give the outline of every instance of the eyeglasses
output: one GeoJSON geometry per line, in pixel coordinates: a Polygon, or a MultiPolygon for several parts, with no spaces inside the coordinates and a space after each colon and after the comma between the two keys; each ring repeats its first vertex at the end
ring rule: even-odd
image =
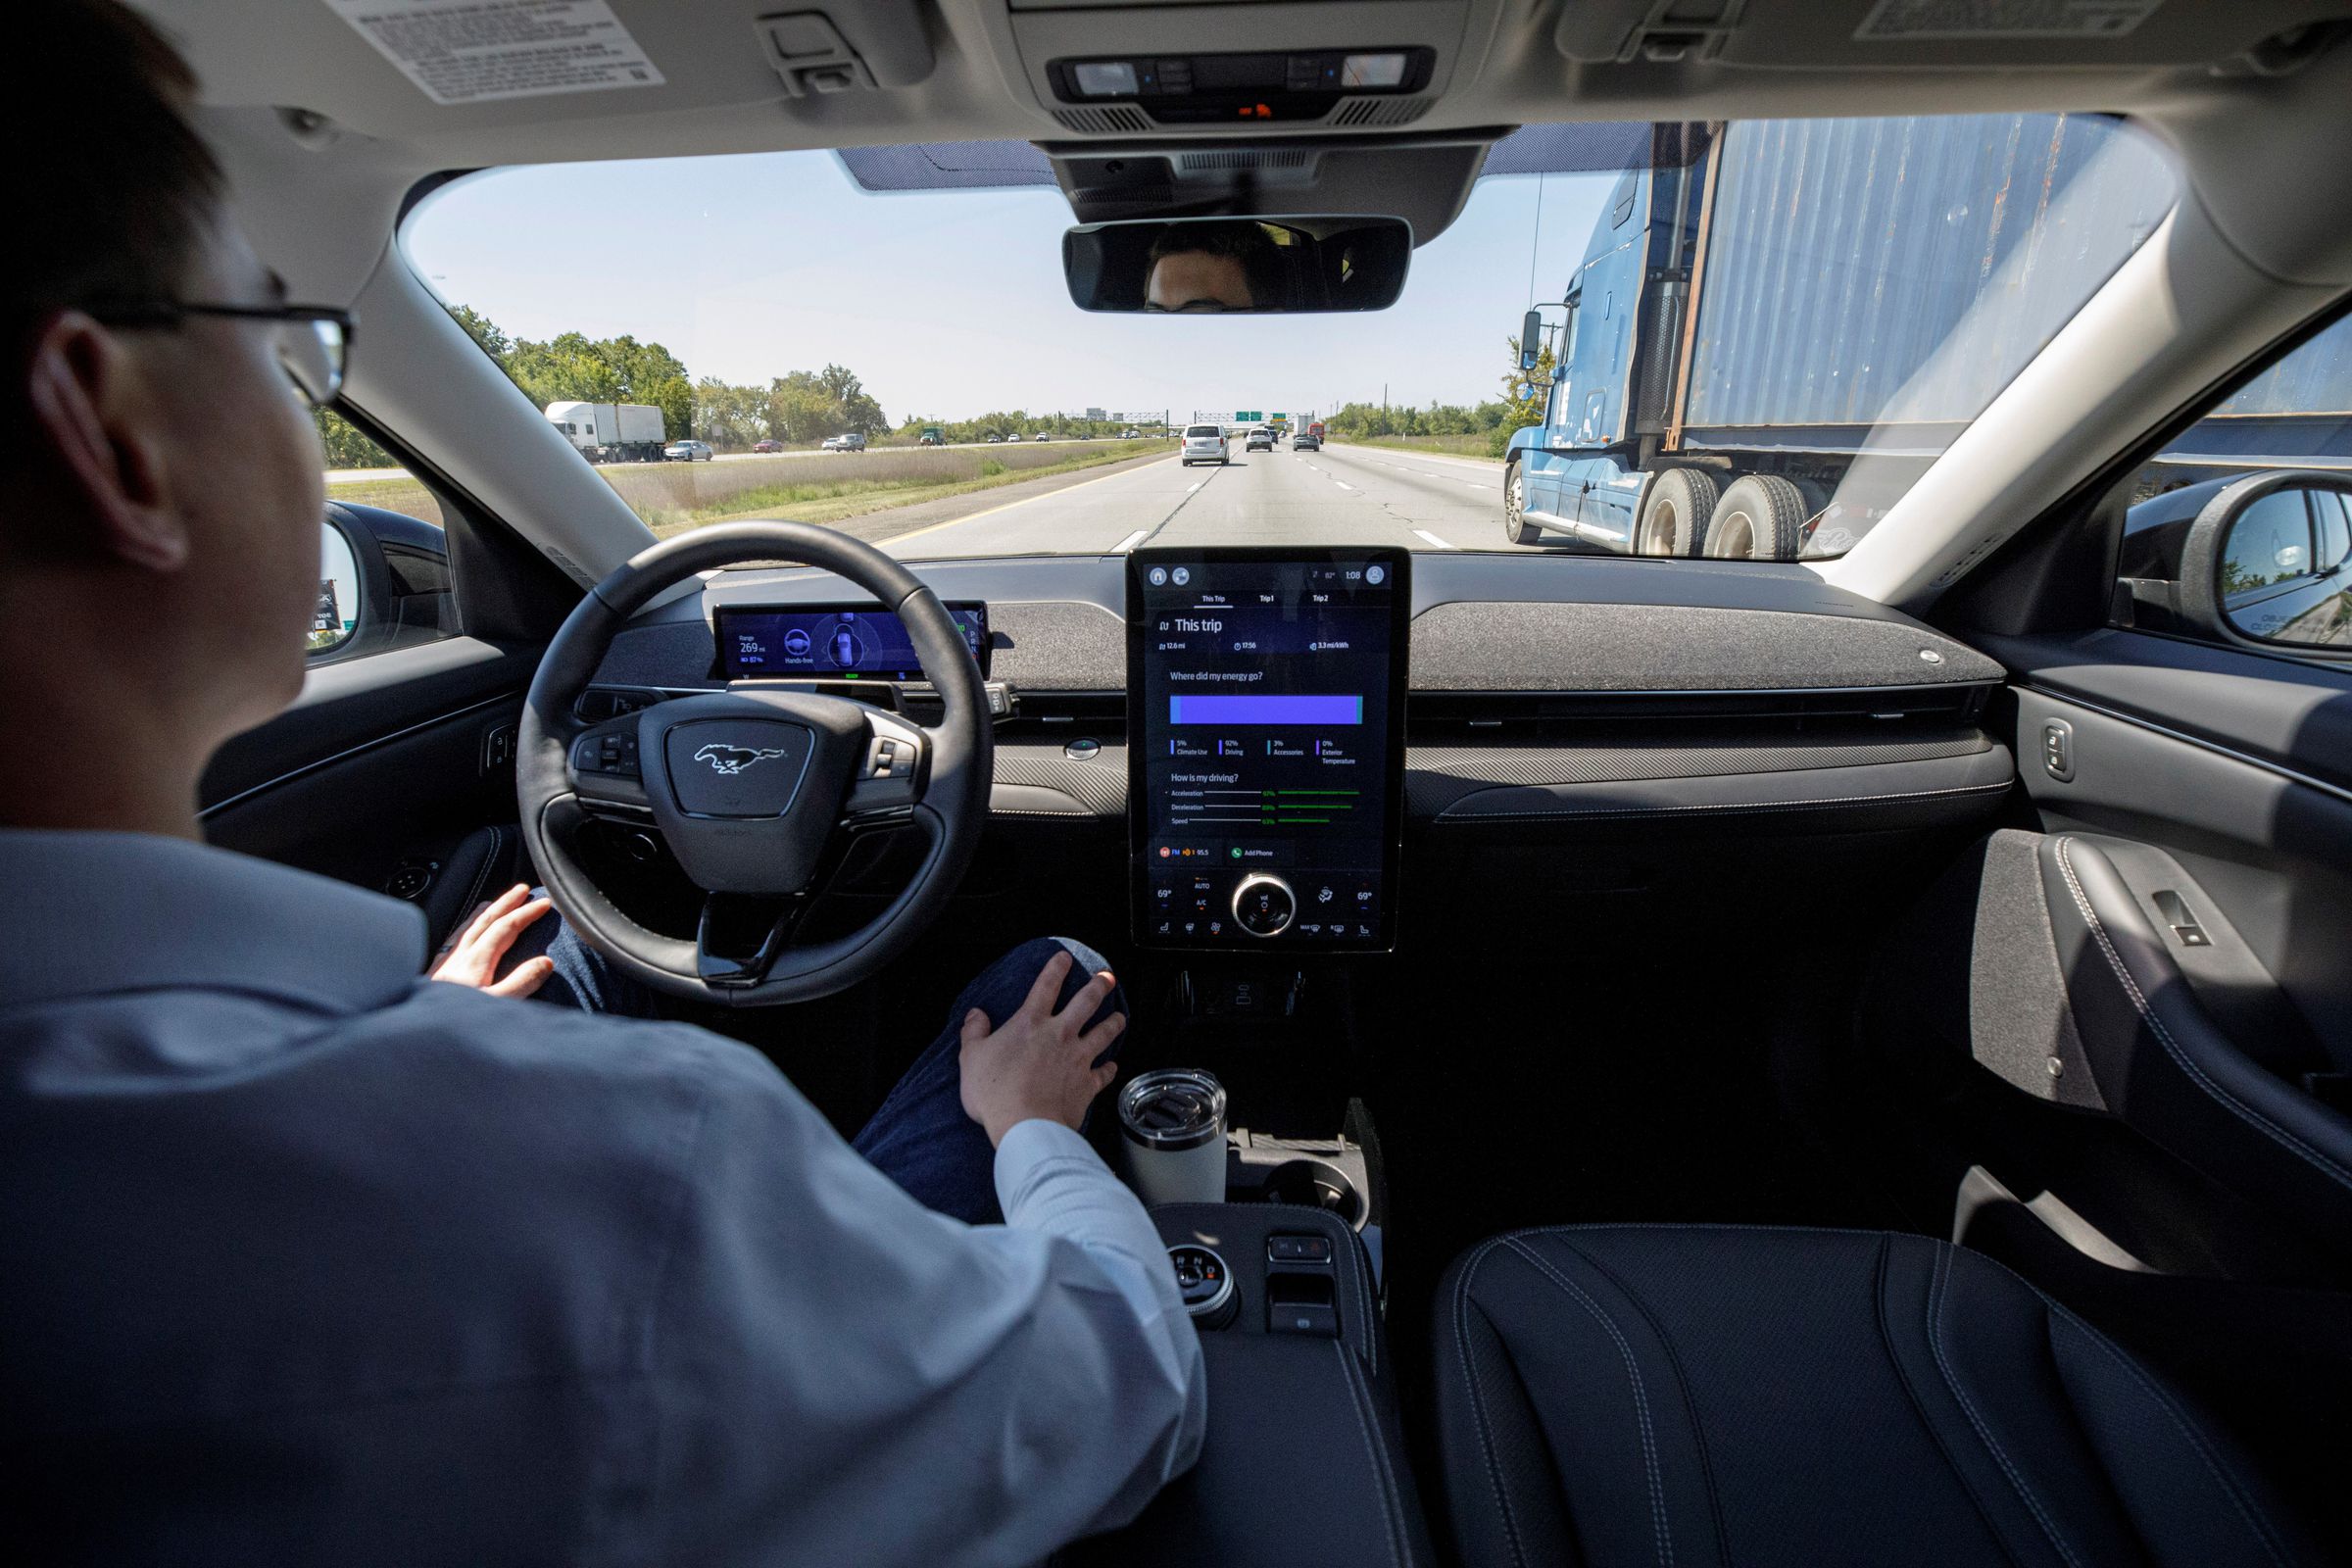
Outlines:
{"type": "Polygon", "coordinates": [[[158,301],[105,304],[92,308],[89,314],[104,323],[128,328],[177,328],[191,316],[260,320],[271,323],[277,359],[294,386],[316,408],[326,407],[340,394],[355,325],[353,315],[341,309],[307,305],[237,305],[158,301]]]}

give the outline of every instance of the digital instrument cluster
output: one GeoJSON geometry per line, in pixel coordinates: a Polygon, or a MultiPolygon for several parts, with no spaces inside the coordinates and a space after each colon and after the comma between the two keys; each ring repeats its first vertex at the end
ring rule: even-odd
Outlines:
{"type": "Polygon", "coordinates": [[[1392,946],[1402,799],[1408,554],[1397,550],[1226,550],[1136,552],[1128,564],[1130,816],[1134,936],[1145,945],[1181,948],[1385,950],[1392,946]]]}
{"type": "MultiPolygon", "coordinates": [[[[874,606],[719,606],[713,612],[719,677],[726,679],[762,679],[916,681],[926,679],[906,629],[897,614],[874,606]]],[[[944,607],[964,636],[984,678],[990,670],[990,638],[986,605],[978,603],[950,603],[944,607]]]]}

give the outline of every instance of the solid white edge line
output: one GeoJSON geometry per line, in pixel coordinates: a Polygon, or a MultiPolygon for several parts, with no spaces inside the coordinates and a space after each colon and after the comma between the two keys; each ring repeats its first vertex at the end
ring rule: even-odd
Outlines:
{"type": "Polygon", "coordinates": [[[1458,548],[1424,529],[1415,528],[1411,530],[1414,534],[1434,547],[1446,550],[1453,550],[1458,548]]]}

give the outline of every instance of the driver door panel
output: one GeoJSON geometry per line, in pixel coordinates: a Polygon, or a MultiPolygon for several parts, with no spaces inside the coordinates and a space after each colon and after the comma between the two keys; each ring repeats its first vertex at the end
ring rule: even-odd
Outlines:
{"type": "Polygon", "coordinates": [[[199,785],[200,821],[208,842],[369,888],[387,889],[402,870],[429,864],[434,892],[456,847],[483,824],[510,822],[514,814],[513,739],[538,651],[455,638],[311,670],[301,697],[285,713],[232,740],[215,759],[199,785]]]}

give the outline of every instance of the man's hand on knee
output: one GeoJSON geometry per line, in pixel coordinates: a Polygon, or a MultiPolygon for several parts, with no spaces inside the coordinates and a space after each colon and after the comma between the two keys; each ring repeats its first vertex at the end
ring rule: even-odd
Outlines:
{"type": "Polygon", "coordinates": [[[1018,1121],[1041,1117],[1077,1129],[1091,1102],[1114,1077],[1113,1064],[1093,1065],[1125,1027],[1125,1016],[1114,1013],[1091,1029],[1085,1027],[1116,984],[1108,970],[1097,974],[1056,1012],[1054,1003],[1073,960],[1064,951],[1047,960],[1020,1007],[993,1032],[987,1014],[975,1007],[963,1019],[959,1059],[961,1104],[996,1146],[1018,1121]]]}
{"type": "Polygon", "coordinates": [[[528,958],[503,979],[497,977],[498,967],[523,929],[547,913],[553,906],[545,899],[531,900],[529,886],[518,883],[495,901],[479,905],[437,955],[427,972],[430,979],[470,986],[500,997],[526,998],[536,993],[553,972],[553,960],[543,956],[528,958]]]}

